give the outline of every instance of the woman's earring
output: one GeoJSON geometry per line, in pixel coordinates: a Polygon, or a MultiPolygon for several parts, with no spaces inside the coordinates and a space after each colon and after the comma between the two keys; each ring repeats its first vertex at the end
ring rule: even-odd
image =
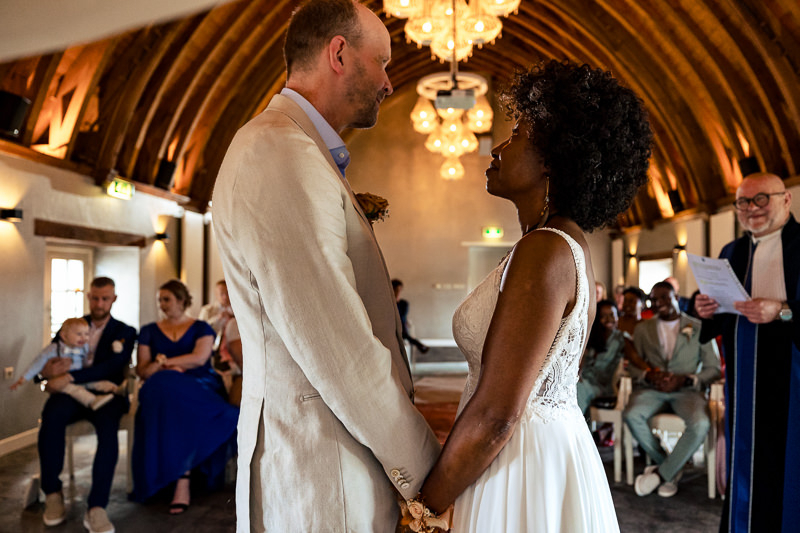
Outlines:
{"type": "Polygon", "coordinates": [[[549,174],[546,177],[546,191],[544,201],[544,205],[542,210],[540,213],[540,217],[539,224],[544,224],[546,221],[546,215],[549,214],[549,174]]]}

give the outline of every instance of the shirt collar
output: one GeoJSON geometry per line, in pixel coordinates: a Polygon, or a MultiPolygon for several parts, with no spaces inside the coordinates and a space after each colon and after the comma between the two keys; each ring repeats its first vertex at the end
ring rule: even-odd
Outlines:
{"type": "Polygon", "coordinates": [[[313,105],[299,93],[289,88],[283,87],[280,94],[289,98],[302,108],[314,125],[329,150],[337,149],[344,146],[344,142],[338,134],[313,105]]]}
{"type": "Polygon", "coordinates": [[[761,242],[768,241],[781,238],[783,226],[782,227],[768,234],[757,237],[751,235],[751,239],[754,244],[757,244],[761,242]]]}

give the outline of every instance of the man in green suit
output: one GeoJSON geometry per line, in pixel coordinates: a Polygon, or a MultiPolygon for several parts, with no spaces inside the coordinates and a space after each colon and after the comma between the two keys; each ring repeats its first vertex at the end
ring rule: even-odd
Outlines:
{"type": "Polygon", "coordinates": [[[705,389],[721,376],[719,355],[715,342],[700,343],[701,322],[679,311],[678,300],[672,285],[667,282],[659,282],[652,288],[651,297],[656,316],[639,324],[634,331],[634,344],[637,352],[649,366],[646,370],[633,369],[636,386],[623,416],[634,437],[657,465],[648,467],[635,480],[635,492],[644,497],[657,489],[661,497],[672,497],[676,492],[681,469],[704,440],[710,426],[705,389]],[[665,411],[672,411],[684,420],[686,429],[668,456],[657,438],[652,434],[648,421],[652,416],[665,411]]]}

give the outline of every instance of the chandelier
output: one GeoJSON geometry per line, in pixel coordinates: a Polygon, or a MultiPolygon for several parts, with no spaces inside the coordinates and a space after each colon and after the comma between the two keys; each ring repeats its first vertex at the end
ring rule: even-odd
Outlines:
{"type": "Polygon", "coordinates": [[[433,57],[438,58],[441,62],[450,61],[461,61],[470,57],[474,46],[481,48],[486,43],[493,43],[503,30],[500,18],[517,12],[521,0],[470,0],[468,5],[466,0],[384,0],[383,4],[385,13],[396,17],[408,19],[404,28],[408,42],[414,41],[418,47],[429,46],[433,57]]]}
{"type": "Polygon", "coordinates": [[[465,172],[459,158],[463,154],[476,151],[479,143],[475,134],[489,132],[492,126],[493,111],[486,97],[488,86],[486,79],[474,73],[457,73],[456,63],[451,63],[452,71],[428,75],[419,80],[417,86],[418,100],[411,113],[411,119],[415,131],[428,135],[424,145],[429,151],[442,154],[446,159],[440,170],[441,178],[453,180],[462,178],[465,172]]]}

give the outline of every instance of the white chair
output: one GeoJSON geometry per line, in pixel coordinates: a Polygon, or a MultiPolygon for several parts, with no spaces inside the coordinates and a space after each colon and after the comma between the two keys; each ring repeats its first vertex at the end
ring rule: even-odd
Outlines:
{"type": "MultiPolygon", "coordinates": [[[[710,428],[703,444],[707,475],[708,498],[714,499],[716,495],[716,445],[718,433],[717,426],[724,409],[724,396],[723,385],[720,381],[711,385],[709,397],[710,428]]],[[[661,413],[650,418],[648,422],[653,433],[660,437],[667,434],[675,434],[679,437],[685,430],[685,422],[678,416],[671,413],[661,413]]],[[[626,481],[628,485],[632,485],[634,481],[633,470],[633,439],[629,429],[626,432],[624,441],[626,469],[626,481]]],[[[649,464],[651,458],[647,457],[647,463],[649,464]]]]}
{"type": "MultiPolygon", "coordinates": [[[[130,401],[130,410],[121,417],[119,429],[127,432],[126,464],[127,484],[127,492],[132,492],[133,488],[132,465],[132,454],[135,414],[138,407],[138,390],[141,382],[137,377],[133,368],[129,369],[124,385],[130,401]]],[[[66,447],[65,453],[67,464],[67,471],[71,480],[74,480],[74,441],[77,437],[94,434],[94,428],[88,420],[81,420],[67,426],[65,435],[66,447]]],[[[37,501],[44,501],[44,496],[41,492],[40,485],[40,476],[37,472],[33,477],[25,498],[25,508],[37,501]]]]}
{"type": "Polygon", "coordinates": [[[593,423],[611,423],[613,427],[614,441],[613,451],[614,457],[614,481],[618,483],[622,481],[622,450],[624,437],[623,435],[628,432],[627,427],[623,422],[622,413],[626,405],[631,392],[631,378],[627,376],[621,376],[618,388],[616,406],[612,409],[600,408],[593,406],[590,407],[590,418],[593,423]]]}

